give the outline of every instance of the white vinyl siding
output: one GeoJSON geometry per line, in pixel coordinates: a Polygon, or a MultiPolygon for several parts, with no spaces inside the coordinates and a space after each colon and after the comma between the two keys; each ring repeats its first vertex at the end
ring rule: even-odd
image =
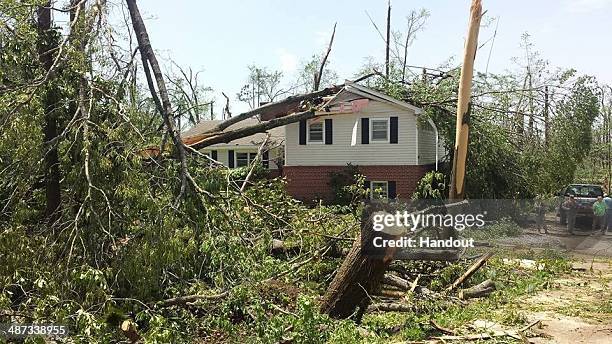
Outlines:
{"type": "MultiPolygon", "coordinates": [[[[430,123],[422,123],[418,129],[418,146],[419,164],[423,165],[428,164],[434,164],[436,161],[436,137],[434,129],[430,123]]],[[[438,147],[438,156],[440,161],[445,154],[444,148],[442,147],[442,143],[441,138],[439,138],[438,147]]]]}
{"type": "MultiPolygon", "coordinates": [[[[416,150],[416,117],[412,111],[382,102],[370,101],[367,107],[355,114],[342,114],[325,116],[333,120],[333,145],[299,145],[299,123],[291,123],[285,127],[285,142],[286,158],[285,165],[290,166],[345,166],[348,162],[357,165],[417,165],[416,150]],[[398,144],[382,143],[373,143],[370,137],[370,144],[361,144],[361,118],[366,117],[370,119],[370,128],[372,119],[388,119],[393,116],[398,116],[398,144]],[[354,128],[356,133],[356,145],[350,145],[354,128]]],[[[325,118],[321,118],[322,123],[325,118]]]]}

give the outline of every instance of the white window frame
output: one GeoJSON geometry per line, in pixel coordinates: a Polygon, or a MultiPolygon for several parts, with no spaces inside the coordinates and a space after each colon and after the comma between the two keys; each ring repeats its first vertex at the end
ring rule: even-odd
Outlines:
{"type": "MultiPolygon", "coordinates": [[[[379,199],[389,199],[388,181],[370,181],[370,198],[374,200],[379,199]],[[385,184],[384,188],[385,192],[384,197],[375,197],[375,192],[376,188],[373,184],[385,184]]],[[[382,193],[381,196],[383,196],[382,193]]]]}
{"type": "Polygon", "coordinates": [[[320,121],[322,129],[322,137],[321,141],[311,141],[310,136],[310,128],[311,124],[320,124],[318,123],[320,122],[312,123],[311,120],[307,121],[307,144],[324,144],[325,140],[325,134],[326,130],[325,126],[325,122],[322,118],[320,121]]]}
{"type": "Polygon", "coordinates": [[[236,168],[242,167],[246,167],[251,165],[253,161],[255,161],[257,153],[258,152],[240,151],[236,152],[235,150],[234,155],[234,163],[236,168]],[[247,165],[243,166],[239,166],[238,163],[238,154],[247,154],[247,165]],[[253,154],[253,157],[250,156],[253,154]]]}
{"type": "Polygon", "coordinates": [[[369,141],[372,143],[389,143],[390,141],[390,119],[388,118],[371,118],[370,121],[370,136],[369,141]],[[374,121],[386,121],[387,127],[387,136],[385,140],[378,139],[374,139],[373,134],[374,130],[374,121]]]}

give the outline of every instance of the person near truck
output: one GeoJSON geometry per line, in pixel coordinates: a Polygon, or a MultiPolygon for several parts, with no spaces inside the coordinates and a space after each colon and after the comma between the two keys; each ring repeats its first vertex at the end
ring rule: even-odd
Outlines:
{"type": "Polygon", "coordinates": [[[605,235],[606,229],[609,231],[612,231],[612,197],[609,196],[611,195],[605,195],[603,201],[606,207],[605,223],[602,231],[605,235]]]}
{"type": "Polygon", "coordinates": [[[568,232],[573,235],[574,233],[575,222],[577,213],[577,204],[574,195],[570,195],[568,199],[562,204],[562,207],[565,212],[566,215],[568,232]]]}
{"type": "Polygon", "coordinates": [[[596,202],[592,205],[593,212],[593,216],[592,229],[597,230],[601,229],[602,233],[605,233],[605,228],[603,225],[606,213],[606,205],[603,201],[603,197],[598,195],[596,202]]]}
{"type": "Polygon", "coordinates": [[[538,232],[541,233],[542,228],[543,229],[545,234],[549,234],[548,233],[547,227],[545,223],[546,205],[543,199],[538,199],[535,206],[536,210],[536,224],[538,228],[538,232]]]}

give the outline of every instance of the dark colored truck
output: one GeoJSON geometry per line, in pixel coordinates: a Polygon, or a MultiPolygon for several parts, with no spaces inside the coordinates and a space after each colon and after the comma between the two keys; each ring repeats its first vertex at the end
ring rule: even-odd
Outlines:
{"type": "Polygon", "coordinates": [[[577,204],[577,216],[588,217],[593,218],[593,212],[592,207],[598,196],[603,196],[603,189],[601,186],[592,184],[570,184],[570,185],[558,192],[556,196],[559,196],[559,204],[557,208],[557,215],[560,219],[560,223],[564,225],[567,223],[565,211],[563,210],[562,205],[566,198],[573,194],[577,204]]]}

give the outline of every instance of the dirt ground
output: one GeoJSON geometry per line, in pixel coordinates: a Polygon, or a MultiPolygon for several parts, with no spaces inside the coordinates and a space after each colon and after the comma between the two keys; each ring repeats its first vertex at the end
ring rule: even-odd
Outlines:
{"type": "Polygon", "coordinates": [[[577,219],[574,235],[569,234],[566,227],[559,224],[558,218],[553,214],[547,215],[545,223],[548,234],[544,234],[543,230],[538,230],[534,225],[524,230],[522,235],[516,237],[508,238],[498,241],[498,244],[505,246],[510,246],[518,249],[523,248],[527,249],[531,248],[538,249],[553,249],[563,251],[581,256],[584,255],[589,256],[612,257],[612,233],[609,232],[603,235],[597,230],[592,230],[591,223],[588,219],[581,218],[577,219]]]}
{"type": "Polygon", "coordinates": [[[528,228],[518,237],[501,240],[500,244],[511,246],[519,249],[524,248],[539,249],[547,248],[567,252],[573,259],[573,268],[571,273],[555,280],[552,287],[522,300],[516,307],[526,314],[529,323],[540,319],[540,324],[532,329],[537,336],[528,339],[530,343],[612,343],[612,233],[602,235],[592,230],[589,221],[578,221],[576,235],[569,235],[564,227],[560,225],[555,217],[547,217],[548,234],[540,234],[536,228],[528,228]]]}

